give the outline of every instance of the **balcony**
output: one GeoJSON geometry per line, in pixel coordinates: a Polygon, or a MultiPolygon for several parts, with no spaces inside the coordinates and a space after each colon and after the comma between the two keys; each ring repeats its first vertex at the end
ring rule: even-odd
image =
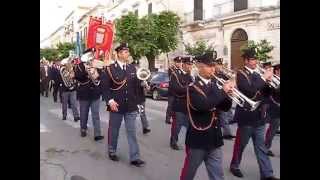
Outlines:
{"type": "Polygon", "coordinates": [[[201,10],[199,11],[193,11],[185,13],[184,14],[182,20],[182,24],[185,25],[195,25],[200,23],[200,24],[204,22],[205,16],[205,10],[201,10]]]}

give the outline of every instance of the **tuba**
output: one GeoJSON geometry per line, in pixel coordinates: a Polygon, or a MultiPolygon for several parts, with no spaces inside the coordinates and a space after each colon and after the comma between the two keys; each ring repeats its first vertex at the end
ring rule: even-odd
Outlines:
{"type": "Polygon", "coordinates": [[[145,81],[150,77],[151,73],[149,69],[143,68],[138,68],[137,72],[136,75],[137,73],[137,78],[140,80],[145,81]]]}
{"type": "Polygon", "coordinates": [[[61,60],[61,65],[63,65],[60,69],[60,74],[62,78],[64,85],[70,90],[71,90],[75,89],[76,85],[76,81],[74,79],[75,73],[74,75],[73,67],[72,63],[69,62],[69,58],[68,58],[61,60]]]}

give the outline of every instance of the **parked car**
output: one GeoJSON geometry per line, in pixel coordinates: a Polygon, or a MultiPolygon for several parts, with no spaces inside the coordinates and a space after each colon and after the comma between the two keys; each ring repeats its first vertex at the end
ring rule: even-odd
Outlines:
{"type": "Polygon", "coordinates": [[[168,73],[166,72],[155,72],[157,73],[152,73],[151,77],[147,82],[150,87],[150,89],[149,91],[145,91],[145,95],[148,96],[150,96],[155,100],[166,98],[168,97],[169,78],[168,73]]]}

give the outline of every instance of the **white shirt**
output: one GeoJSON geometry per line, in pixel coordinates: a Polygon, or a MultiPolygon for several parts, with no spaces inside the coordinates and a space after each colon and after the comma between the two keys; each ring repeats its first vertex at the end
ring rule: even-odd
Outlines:
{"type": "Polygon", "coordinates": [[[197,76],[207,85],[210,81],[211,83],[211,79],[206,79],[203,77],[199,75],[197,76]]]}
{"type": "Polygon", "coordinates": [[[48,74],[48,66],[44,66],[45,70],[45,75],[47,78],[48,74]]]}
{"type": "Polygon", "coordinates": [[[123,70],[123,66],[125,65],[126,67],[127,64],[120,61],[116,61],[119,65],[122,70],[123,70]]]}

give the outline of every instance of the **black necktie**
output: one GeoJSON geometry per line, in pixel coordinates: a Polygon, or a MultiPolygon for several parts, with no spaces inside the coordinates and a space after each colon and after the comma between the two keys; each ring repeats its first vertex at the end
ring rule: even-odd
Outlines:
{"type": "Polygon", "coordinates": [[[126,65],[123,65],[123,70],[126,71],[126,65]]]}

